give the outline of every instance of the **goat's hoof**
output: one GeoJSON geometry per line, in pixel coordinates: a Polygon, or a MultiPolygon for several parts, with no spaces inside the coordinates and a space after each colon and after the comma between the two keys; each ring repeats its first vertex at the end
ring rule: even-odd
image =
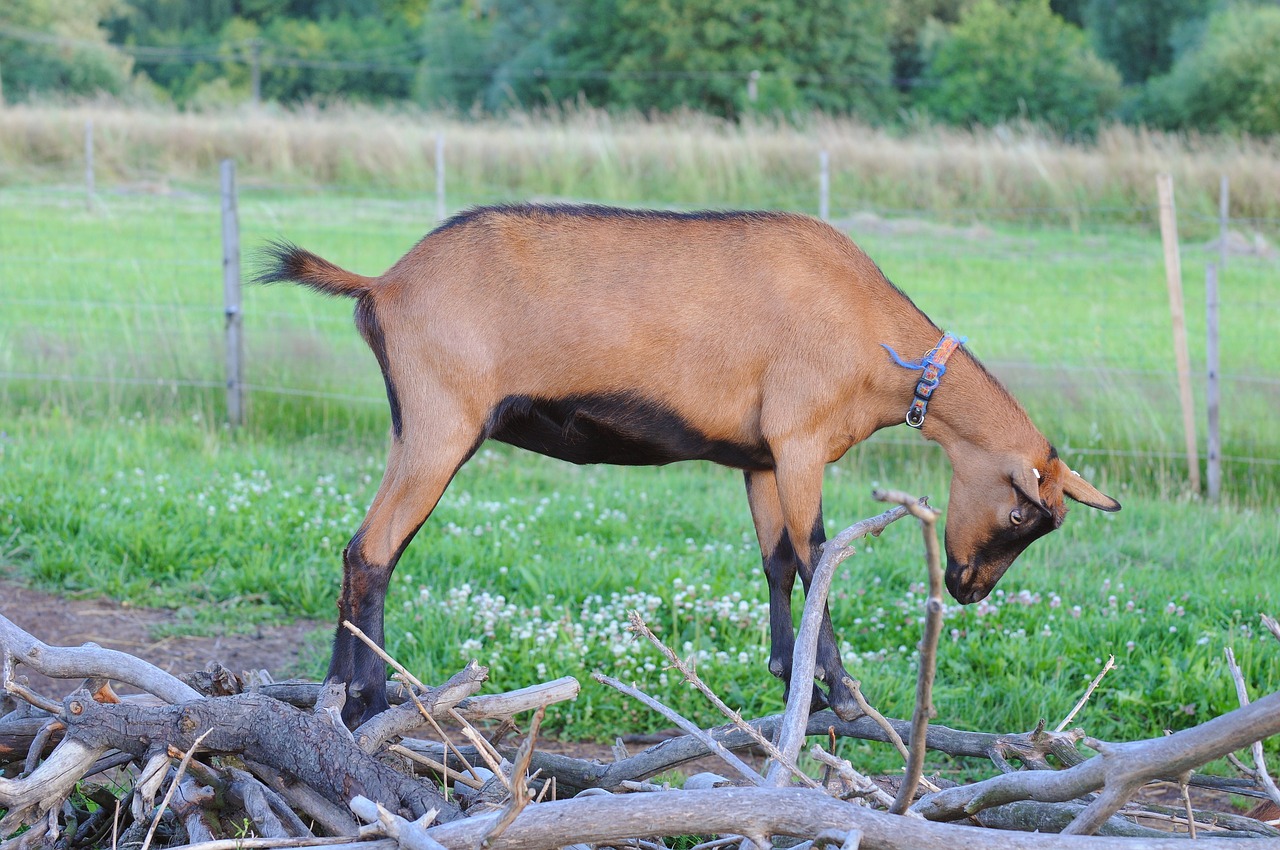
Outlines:
{"type": "Polygon", "coordinates": [[[829,698],[831,710],[843,721],[852,722],[865,714],[849,689],[839,683],[830,688],[831,692],[829,698]]]}
{"type": "Polygon", "coordinates": [[[771,674],[777,678],[784,679],[789,678],[789,672],[784,662],[779,659],[774,659],[769,662],[769,670],[771,674]]]}

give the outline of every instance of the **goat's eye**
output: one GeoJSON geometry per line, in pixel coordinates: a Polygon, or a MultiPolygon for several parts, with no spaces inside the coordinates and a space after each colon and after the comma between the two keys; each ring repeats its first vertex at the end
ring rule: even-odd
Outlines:
{"type": "Polygon", "coordinates": [[[1010,514],[1010,520],[1012,524],[1017,525],[1021,524],[1023,520],[1023,516],[1021,511],[1015,509],[1010,514]]]}

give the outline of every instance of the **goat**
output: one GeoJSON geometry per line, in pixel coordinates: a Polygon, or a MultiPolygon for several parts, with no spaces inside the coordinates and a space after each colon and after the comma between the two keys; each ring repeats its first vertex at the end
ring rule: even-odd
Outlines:
{"type": "MultiPolygon", "coordinates": [[[[907,421],[945,449],[953,468],[945,536],[947,589],[962,604],[984,599],[1021,551],[1063,522],[1065,497],[1107,512],[1121,507],[1067,467],[1017,402],[953,337],[945,336],[850,239],[819,220],[783,212],[655,212],[582,205],[527,205],[476,207],[442,222],[379,278],[355,275],[287,242],[269,244],[257,282],[292,281],[329,295],[355,297],[355,324],[381,367],[392,418],[386,473],[363,522],[344,551],[340,614],[382,645],[384,596],[395,564],[460,467],[490,438],[571,462],[652,465],[700,458],[742,470],[769,589],[771,645],[769,668],[789,689],[794,638],[790,596],[797,571],[807,587],[825,538],[821,507],[823,467],[878,430],[907,421]],[[907,363],[896,352],[928,352],[920,362],[907,363]]],[[[339,626],[326,681],[346,684],[345,722],[355,724],[387,708],[384,662],[339,626]]],[[[827,686],[826,702],[843,718],[857,712],[827,612],[822,627],[815,674],[827,686]]]]}

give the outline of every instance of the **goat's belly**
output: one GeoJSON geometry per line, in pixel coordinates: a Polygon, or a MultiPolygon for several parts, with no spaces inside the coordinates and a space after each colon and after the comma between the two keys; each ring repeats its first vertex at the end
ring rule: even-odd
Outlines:
{"type": "Polygon", "coordinates": [[[621,465],[661,465],[677,461],[702,459],[737,468],[757,470],[771,469],[774,461],[767,447],[711,438],[690,425],[682,416],[666,407],[630,394],[617,393],[548,399],[513,396],[504,399],[490,414],[488,437],[538,453],[579,464],[602,463],[621,465]]]}

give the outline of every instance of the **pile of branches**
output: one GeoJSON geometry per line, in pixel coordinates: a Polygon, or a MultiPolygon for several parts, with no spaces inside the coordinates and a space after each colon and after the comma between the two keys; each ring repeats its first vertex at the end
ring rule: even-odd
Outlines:
{"type": "MultiPolygon", "coordinates": [[[[304,682],[249,682],[218,666],[180,679],[130,655],[89,645],[75,648],[47,646],[0,615],[0,811],[0,848],[180,847],[201,848],[331,847],[526,850],[587,845],[661,849],[663,836],[705,836],[697,850],[728,847],[948,848],[1176,847],[1189,836],[1222,847],[1221,837],[1280,839],[1280,831],[1250,817],[1192,810],[1186,787],[1200,785],[1280,801],[1262,758],[1261,740],[1280,733],[1280,691],[1250,702],[1233,663],[1242,708],[1187,730],[1156,739],[1122,743],[1099,742],[1065,726],[1006,734],[964,732],[930,724],[932,683],[944,607],[934,510],[902,493],[879,494],[899,507],[849,528],[826,546],[809,591],[794,660],[796,682],[812,678],[818,627],[834,568],[852,553],[851,543],[910,513],[921,521],[930,578],[915,711],[910,721],[885,718],[862,699],[863,717],[844,722],[829,712],[810,713],[811,693],[797,686],[785,714],[747,722],[725,704],[633,613],[631,626],[729,718],[724,726],[705,731],[637,689],[599,674],[594,677],[660,711],[688,732],[631,756],[622,748],[608,764],[540,751],[537,732],[548,707],[576,696],[579,683],[571,677],[508,693],[480,695],[488,671],[472,663],[442,685],[428,688],[389,658],[399,674],[389,687],[395,706],[351,732],[340,721],[341,689],[304,682]],[[818,743],[808,748],[816,777],[799,767],[803,743],[810,736],[884,741],[900,750],[907,765],[901,778],[873,780],[818,743]],[[922,777],[926,751],[991,760],[994,777],[962,787],[922,777]],[[725,773],[696,773],[678,790],[648,780],[708,754],[720,757],[725,773]],[[1172,809],[1131,803],[1136,793],[1153,780],[1179,783],[1186,805],[1172,809]],[[1236,780],[1197,775],[1196,768],[1251,746],[1255,763],[1236,780]],[[82,681],[61,703],[33,691],[19,674],[19,664],[52,678],[82,681]],[[517,716],[534,712],[518,747],[503,746],[517,716]],[[735,753],[748,749],[766,757],[763,773],[735,753]],[[112,684],[126,683],[143,693],[121,698],[112,684]]],[[[1263,617],[1279,639],[1280,627],[1263,617]]]]}

